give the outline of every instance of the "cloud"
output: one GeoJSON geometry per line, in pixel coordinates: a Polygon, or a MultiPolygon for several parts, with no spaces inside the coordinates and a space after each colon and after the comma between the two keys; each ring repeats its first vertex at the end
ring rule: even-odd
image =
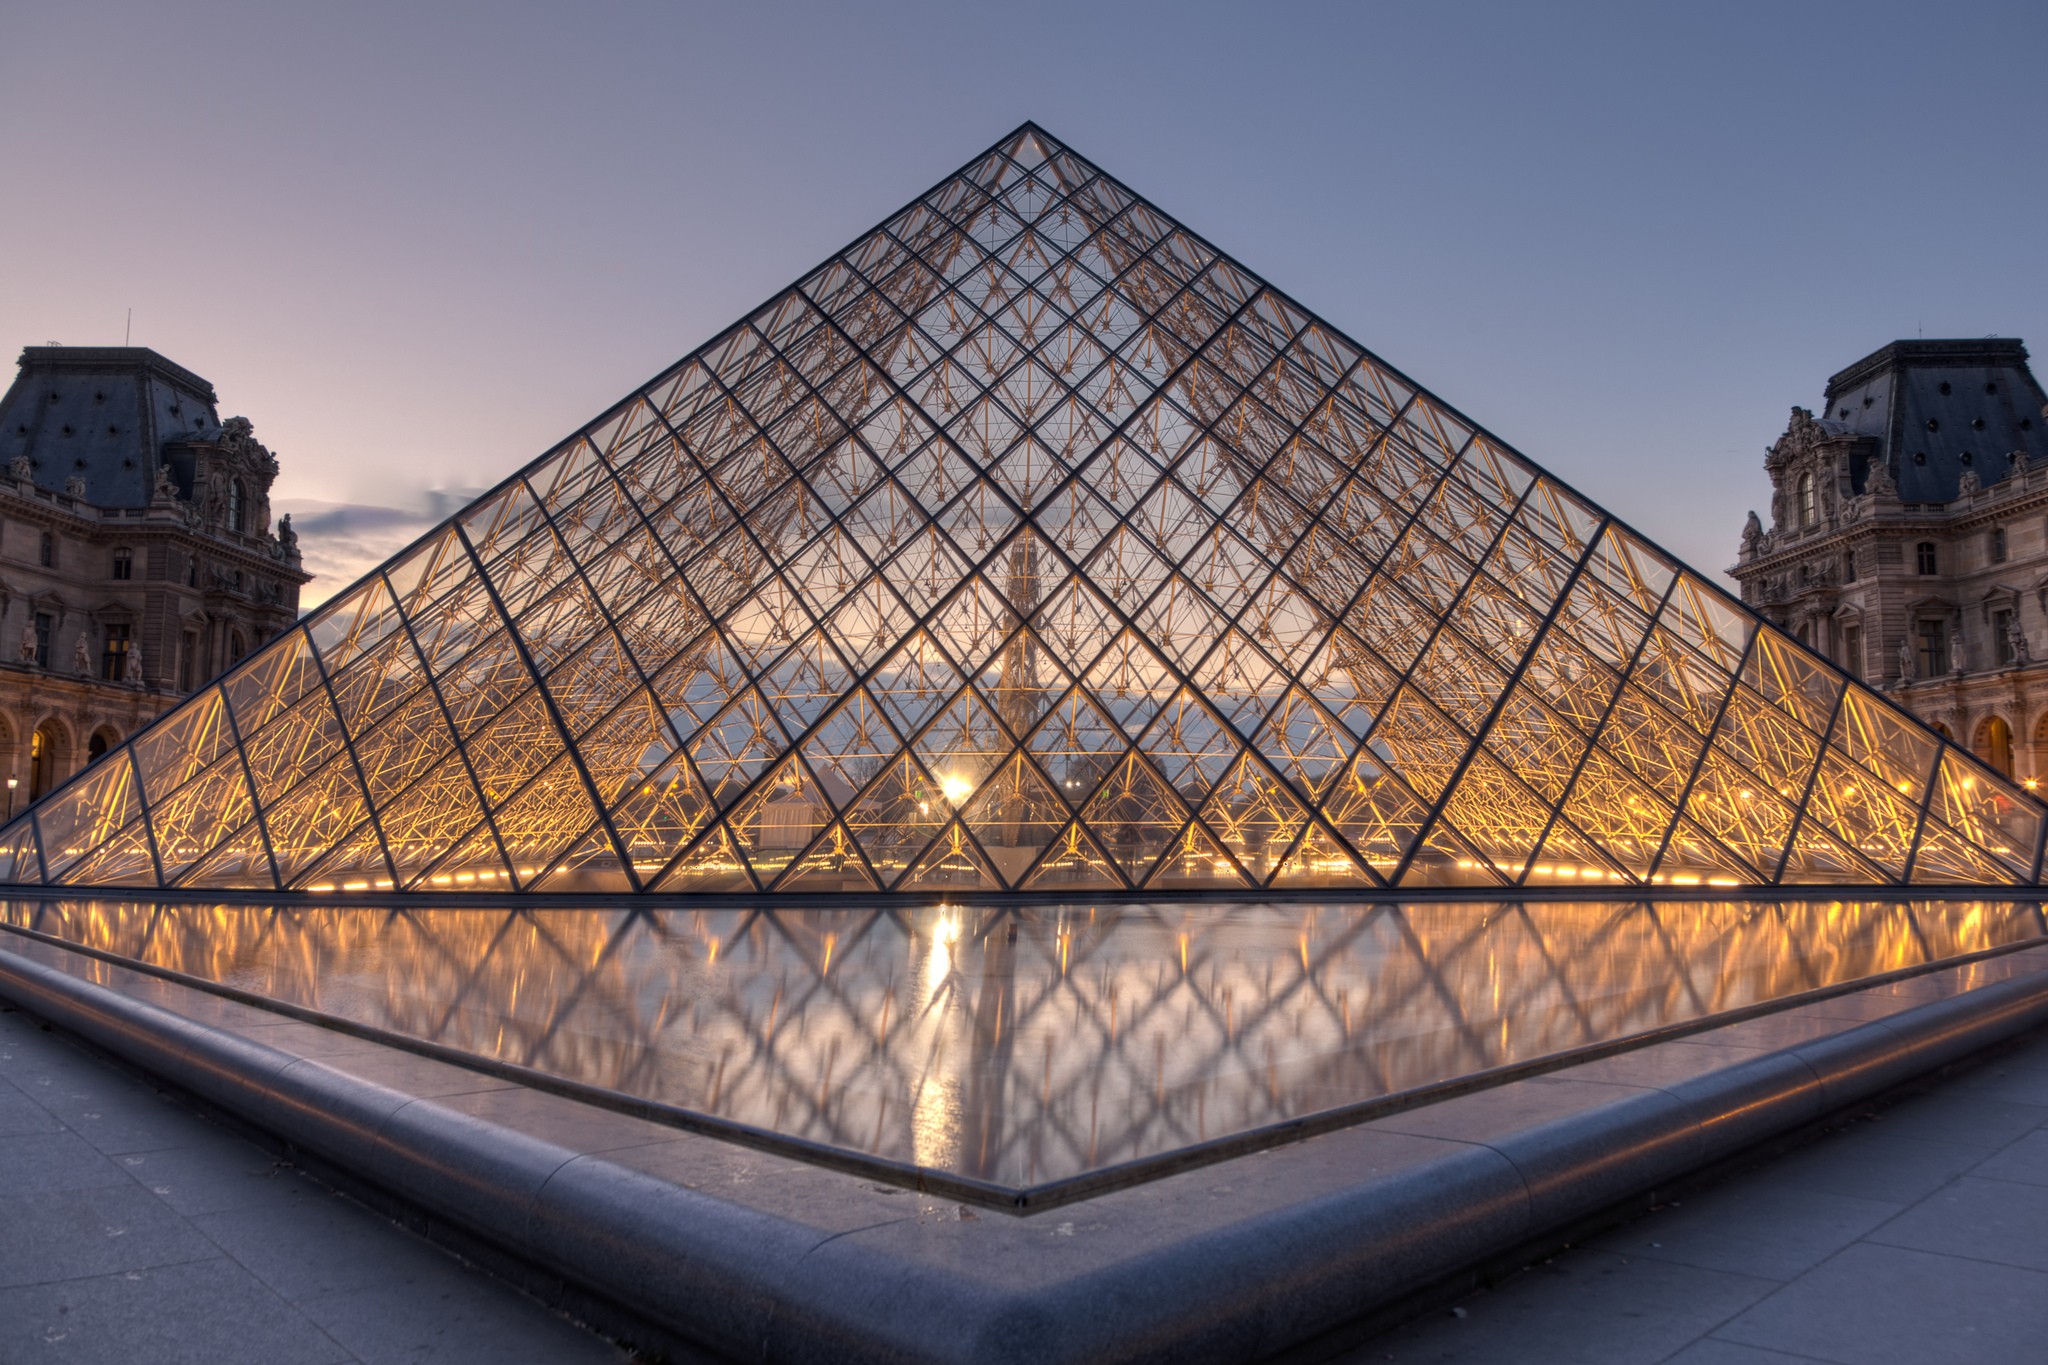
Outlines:
{"type": "Polygon", "coordinates": [[[306,498],[283,498],[272,503],[277,515],[290,514],[298,536],[304,569],[316,576],[301,593],[301,610],[309,610],[346,589],[472,499],[482,490],[427,490],[417,505],[396,507],[365,503],[342,503],[306,498]]]}

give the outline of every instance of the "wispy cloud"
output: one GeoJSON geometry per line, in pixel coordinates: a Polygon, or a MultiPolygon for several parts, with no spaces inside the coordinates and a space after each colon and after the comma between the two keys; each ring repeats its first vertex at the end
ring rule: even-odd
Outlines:
{"type": "Polygon", "coordinates": [[[291,514],[306,570],[315,575],[302,594],[301,607],[308,610],[337,595],[482,491],[473,489],[427,490],[413,506],[388,506],[366,503],[344,503],[304,498],[283,498],[272,504],[275,514],[291,514]]]}

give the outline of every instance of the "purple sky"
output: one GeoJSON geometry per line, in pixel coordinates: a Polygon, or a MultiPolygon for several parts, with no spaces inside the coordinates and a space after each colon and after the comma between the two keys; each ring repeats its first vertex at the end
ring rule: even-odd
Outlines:
{"type": "Polygon", "coordinates": [[[410,537],[453,492],[495,482],[1029,117],[1528,454],[1701,568],[1729,563],[1745,508],[1768,505],[1761,451],[1836,370],[1896,337],[2014,335],[2048,346],[2048,184],[2043,174],[2048,4],[1606,5],[813,4],[235,4],[66,2],[0,13],[0,343],[118,344],[131,306],[135,339],[202,373],[283,459],[279,502],[299,510],[318,600],[410,537]]]}

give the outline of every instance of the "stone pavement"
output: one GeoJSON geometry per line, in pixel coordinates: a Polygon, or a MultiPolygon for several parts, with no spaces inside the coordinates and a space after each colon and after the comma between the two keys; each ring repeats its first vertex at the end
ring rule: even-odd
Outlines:
{"type": "Polygon", "coordinates": [[[2041,1365],[2048,1360],[2048,1038],[2038,1038],[1984,1065],[1579,1246],[1341,1357],[1344,1364],[1573,1365],[2041,1365]]]}
{"type": "MultiPolygon", "coordinates": [[[[2048,1362],[2048,1036],[1569,1251],[1341,1357],[1344,1365],[1374,1362],[1542,1365],[1989,1365],[2048,1362]]],[[[186,1362],[625,1362],[622,1351],[499,1281],[308,1178],[12,1009],[0,1006],[0,1362],[186,1362]]]]}
{"type": "Polygon", "coordinates": [[[0,1365],[148,1362],[152,1365],[327,1365],[331,1362],[623,1362],[624,1353],[512,1288],[276,1161],[269,1153],[174,1102],[12,1009],[0,1005],[0,1365]]]}

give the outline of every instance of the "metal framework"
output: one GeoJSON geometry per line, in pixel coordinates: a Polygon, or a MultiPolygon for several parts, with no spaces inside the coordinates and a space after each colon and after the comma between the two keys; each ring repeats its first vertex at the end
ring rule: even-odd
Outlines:
{"type": "Polygon", "coordinates": [[[1476,885],[2017,884],[2039,875],[2040,805],[1694,574],[1029,124],[473,505],[0,832],[0,877],[45,884],[302,890],[1083,891],[1476,885]]]}

